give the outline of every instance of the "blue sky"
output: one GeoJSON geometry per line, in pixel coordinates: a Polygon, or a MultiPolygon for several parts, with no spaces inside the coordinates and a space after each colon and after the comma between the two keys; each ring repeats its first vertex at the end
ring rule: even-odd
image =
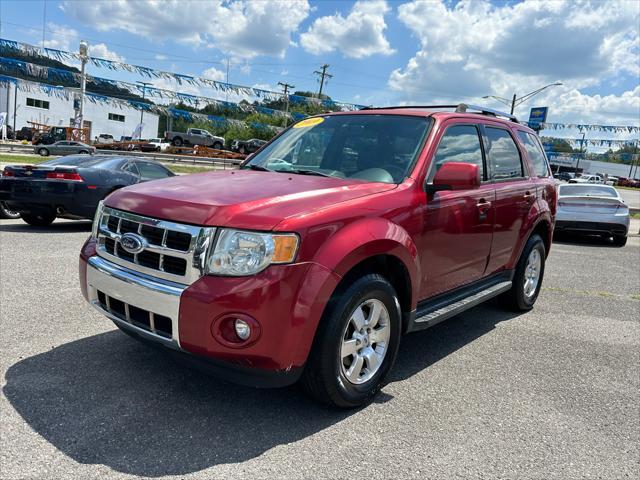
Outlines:
{"type": "MultiPolygon", "coordinates": [[[[523,2],[447,1],[266,1],[166,1],[142,0],[46,1],[40,0],[1,0],[1,37],[40,45],[43,41],[48,47],[76,50],[80,39],[89,40],[93,56],[115,59],[159,69],[226,80],[226,60],[230,63],[229,82],[277,90],[278,81],[294,84],[298,90],[318,90],[315,71],[326,62],[332,76],[324,91],[338,101],[380,105],[404,103],[477,102],[505,109],[499,102],[481,97],[490,94],[510,98],[513,93],[524,94],[546,84],[559,81],[564,85],[546,90],[531,103],[524,103],[515,113],[526,118],[530,106],[550,106],[549,121],[559,122],[634,125],[640,124],[640,48],[639,43],[640,1],[527,1],[523,2]]],[[[93,69],[93,75],[132,81],[143,79],[124,73],[93,69]]],[[[209,94],[179,87],[165,80],[156,82],[157,86],[194,93],[209,94]]]]}

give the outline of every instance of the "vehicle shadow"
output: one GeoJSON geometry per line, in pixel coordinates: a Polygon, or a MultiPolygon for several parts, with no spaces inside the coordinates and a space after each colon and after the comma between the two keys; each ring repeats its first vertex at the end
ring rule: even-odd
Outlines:
{"type": "Polygon", "coordinates": [[[63,233],[86,232],[90,232],[91,230],[92,222],[81,220],[79,221],[55,222],[45,227],[38,227],[32,226],[24,222],[19,220],[8,224],[0,221],[0,232],[29,233],[63,233]]]}
{"type": "Polygon", "coordinates": [[[608,248],[623,248],[618,245],[614,245],[611,238],[593,234],[587,234],[567,233],[554,234],[553,241],[554,244],[561,244],[583,246],[594,246],[608,248]]]}
{"type": "MultiPolygon", "coordinates": [[[[218,464],[239,463],[258,456],[276,446],[298,441],[356,414],[358,410],[341,411],[323,406],[308,398],[296,387],[273,390],[261,390],[233,385],[186,368],[172,361],[168,353],[144,346],[116,330],[75,341],[18,362],[10,367],[6,374],[5,396],[30,427],[66,455],[83,464],[102,464],[120,472],[141,476],[186,475],[218,464]]],[[[391,380],[400,381],[410,377],[488,332],[499,322],[515,316],[488,305],[478,307],[429,330],[405,337],[391,380]]],[[[393,398],[383,391],[376,401],[382,403],[393,398]]]]}

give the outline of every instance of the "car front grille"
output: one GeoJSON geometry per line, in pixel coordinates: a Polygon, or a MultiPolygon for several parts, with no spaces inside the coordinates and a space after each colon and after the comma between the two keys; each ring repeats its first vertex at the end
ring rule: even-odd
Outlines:
{"type": "Polygon", "coordinates": [[[194,226],[165,221],[104,207],[98,230],[98,242],[97,251],[100,256],[121,266],[149,275],[184,284],[191,284],[203,275],[207,251],[216,228],[194,226]],[[142,249],[133,253],[122,246],[121,239],[124,234],[133,234],[140,242],[142,249]]]}
{"type": "Polygon", "coordinates": [[[112,297],[99,290],[97,292],[98,302],[101,308],[118,318],[132,325],[160,336],[169,339],[173,339],[172,321],[169,317],[157,314],[137,307],[112,297]]]}

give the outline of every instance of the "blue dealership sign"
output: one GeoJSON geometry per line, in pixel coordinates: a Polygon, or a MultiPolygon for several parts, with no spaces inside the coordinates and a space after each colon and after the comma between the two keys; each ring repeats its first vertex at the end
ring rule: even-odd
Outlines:
{"type": "Polygon", "coordinates": [[[530,114],[529,120],[528,122],[530,127],[533,128],[539,127],[540,124],[546,122],[548,110],[548,107],[536,107],[531,109],[530,114]]]}

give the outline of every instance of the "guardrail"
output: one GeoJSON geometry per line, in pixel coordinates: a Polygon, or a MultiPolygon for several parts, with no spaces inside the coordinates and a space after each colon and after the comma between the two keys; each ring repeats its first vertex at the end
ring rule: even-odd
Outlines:
{"type": "MultiPolygon", "coordinates": [[[[158,161],[168,163],[173,163],[182,165],[205,166],[209,166],[220,169],[234,169],[238,167],[242,161],[241,159],[230,159],[209,157],[169,154],[157,152],[124,151],[114,150],[103,150],[99,149],[98,154],[103,155],[134,156],[148,158],[158,161]]],[[[29,144],[4,143],[0,143],[0,152],[27,154],[29,153],[36,155],[34,151],[34,146],[29,144]]]]}

